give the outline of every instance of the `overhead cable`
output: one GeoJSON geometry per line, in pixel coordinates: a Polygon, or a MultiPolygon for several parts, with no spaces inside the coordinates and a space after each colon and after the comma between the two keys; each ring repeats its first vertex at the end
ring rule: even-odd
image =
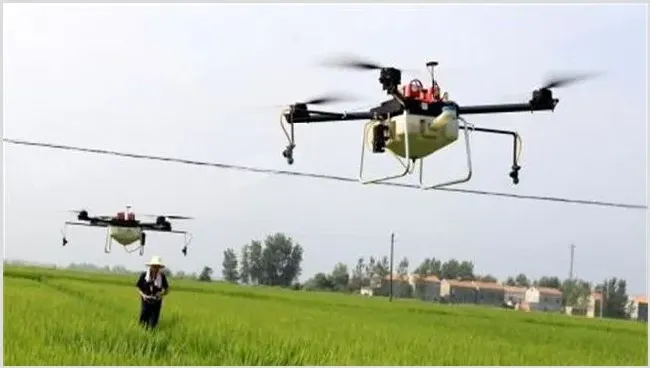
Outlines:
{"type": "MultiPolygon", "coordinates": [[[[346,182],[353,182],[358,183],[358,179],[354,178],[313,173],[271,169],[213,162],[191,160],[165,156],[158,156],[115,151],[108,150],[30,141],[14,139],[3,138],[3,142],[19,145],[40,147],[80,152],[150,160],[166,162],[171,162],[188,165],[212,167],[216,168],[277,175],[283,175],[346,182]]],[[[588,200],[564,198],[547,196],[527,195],[456,188],[443,187],[432,189],[440,191],[510,198],[557,202],[575,204],[590,205],[631,209],[647,209],[647,205],[641,205],[588,200]]],[[[416,185],[412,184],[389,182],[380,182],[366,185],[380,185],[416,189],[421,189],[416,185]]]]}

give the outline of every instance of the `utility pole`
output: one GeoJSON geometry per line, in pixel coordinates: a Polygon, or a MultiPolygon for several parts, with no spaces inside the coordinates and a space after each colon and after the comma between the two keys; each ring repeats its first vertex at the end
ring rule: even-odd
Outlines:
{"type": "Polygon", "coordinates": [[[389,295],[389,302],[392,302],[393,296],[393,275],[394,253],[394,244],[395,236],[394,232],[391,233],[390,242],[390,267],[389,280],[390,284],[389,295]]]}
{"type": "Polygon", "coordinates": [[[569,276],[569,280],[573,280],[573,275],[574,261],[574,257],[575,245],[573,244],[571,244],[570,249],[570,263],[569,276]]]}

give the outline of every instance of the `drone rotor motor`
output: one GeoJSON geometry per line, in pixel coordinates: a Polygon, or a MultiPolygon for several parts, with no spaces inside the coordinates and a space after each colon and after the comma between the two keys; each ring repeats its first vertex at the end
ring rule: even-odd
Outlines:
{"type": "Polygon", "coordinates": [[[78,214],[77,219],[80,221],[87,221],[89,219],[88,212],[85,210],[81,210],[78,214]]]}

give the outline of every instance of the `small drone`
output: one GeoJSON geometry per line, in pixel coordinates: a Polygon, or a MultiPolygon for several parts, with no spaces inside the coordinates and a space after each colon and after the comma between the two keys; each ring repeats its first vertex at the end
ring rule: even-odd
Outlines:
{"type": "Polygon", "coordinates": [[[184,244],[181,251],[183,255],[187,256],[187,247],[191,240],[191,233],[184,231],[172,230],[172,226],[168,219],[191,219],[190,217],[180,216],[158,215],[144,215],[142,216],[156,218],[155,222],[142,222],[136,219],[134,213],[130,211],[131,206],[126,205],[126,212],[117,212],[116,216],[97,216],[91,217],[86,210],[70,211],[77,214],[77,220],[82,222],[66,221],[62,233],[62,246],[66,246],[68,242],[66,235],[67,225],[98,227],[107,228],[104,252],[107,253],[111,252],[112,239],[116,241],[125,248],[128,253],[132,253],[138,250],[140,256],[144,255],[144,249],[146,237],[145,231],[155,231],[179,234],[183,234],[185,238],[184,244]],[[139,241],[138,246],[130,250],[128,246],[139,241]]]}
{"type": "Polygon", "coordinates": [[[426,89],[420,79],[413,79],[406,85],[401,86],[401,69],[386,67],[365,61],[339,59],[334,65],[361,70],[379,70],[379,82],[386,93],[393,97],[368,111],[356,112],[335,112],[311,110],[306,105],[317,105],[340,101],[341,97],[327,96],[293,104],[282,112],[281,124],[289,144],[282,153],[290,166],[294,161],[293,153],[295,146],[294,124],[362,120],[368,120],[363,133],[359,179],[362,184],[376,183],[401,177],[414,172],[415,164],[419,159],[419,183],[421,189],[433,189],[469,181],[472,176],[472,165],[469,132],[479,132],[512,136],[513,141],[512,167],[509,175],[515,185],[519,183],[521,139],[517,132],[512,131],[477,127],[466,122],[463,115],[545,111],[553,111],[560,100],[553,97],[551,89],[569,84],[586,76],[574,76],[566,78],[556,78],[533,92],[530,101],[521,103],[466,106],[460,106],[450,99],[447,92],[441,93],[441,89],[434,77],[434,68],[439,64],[434,60],[426,64],[431,77],[431,87],[426,89]],[[455,142],[459,135],[459,130],[464,130],[464,135],[468,174],[462,178],[428,186],[423,183],[423,159],[455,142]],[[403,169],[395,175],[370,179],[365,179],[363,175],[364,153],[368,148],[374,153],[383,153],[387,150],[397,158],[403,169]],[[287,132],[285,121],[291,126],[287,132]]]}

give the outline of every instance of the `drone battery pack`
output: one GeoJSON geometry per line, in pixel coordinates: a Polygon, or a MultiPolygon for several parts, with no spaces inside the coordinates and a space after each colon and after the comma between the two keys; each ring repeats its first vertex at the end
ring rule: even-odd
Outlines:
{"type": "Polygon", "coordinates": [[[454,111],[446,110],[437,117],[405,113],[392,118],[387,122],[390,130],[390,138],[385,147],[401,157],[406,158],[406,137],[408,134],[409,158],[413,159],[417,159],[425,157],[449,145],[458,139],[459,131],[459,125],[454,111]]]}

